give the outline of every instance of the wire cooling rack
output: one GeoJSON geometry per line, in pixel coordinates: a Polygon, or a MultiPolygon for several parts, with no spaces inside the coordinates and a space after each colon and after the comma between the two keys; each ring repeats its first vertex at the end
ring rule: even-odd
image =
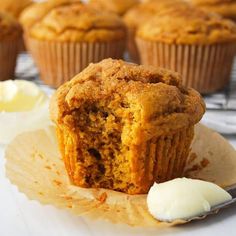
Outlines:
{"type": "MultiPolygon", "coordinates": [[[[234,65],[234,66],[231,77],[232,77],[231,82],[229,86],[223,90],[213,94],[204,97],[207,107],[208,110],[214,110],[219,111],[223,110],[230,111],[236,111],[236,59],[234,65]]],[[[22,53],[18,58],[18,60],[16,72],[16,79],[23,79],[27,80],[32,81],[39,85],[45,86],[41,80],[40,81],[38,71],[31,57],[26,53],[22,53]]]]}

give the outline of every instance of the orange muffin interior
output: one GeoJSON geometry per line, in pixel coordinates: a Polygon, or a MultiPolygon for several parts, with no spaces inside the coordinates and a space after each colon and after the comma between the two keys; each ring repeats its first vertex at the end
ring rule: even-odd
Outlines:
{"type": "Polygon", "coordinates": [[[73,184],[83,187],[104,188],[125,192],[131,194],[146,193],[155,180],[160,182],[183,174],[183,168],[186,160],[193,135],[193,127],[199,120],[204,112],[204,104],[200,96],[195,90],[182,88],[180,76],[176,73],[159,68],[140,66],[117,60],[107,59],[97,64],[92,64],[72,80],[60,87],[51,102],[51,116],[57,127],[59,144],[68,173],[73,184]]]}

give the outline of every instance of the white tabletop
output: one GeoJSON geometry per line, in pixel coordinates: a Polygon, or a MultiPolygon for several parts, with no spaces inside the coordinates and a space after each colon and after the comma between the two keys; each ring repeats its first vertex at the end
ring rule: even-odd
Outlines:
{"type": "MultiPolygon", "coordinates": [[[[18,192],[17,188],[11,184],[5,176],[4,163],[4,150],[1,146],[0,151],[0,236],[72,236],[109,235],[109,236],[116,235],[175,235],[188,236],[231,235],[236,235],[236,205],[222,211],[214,216],[210,216],[206,219],[201,221],[190,223],[186,225],[160,230],[146,230],[138,228],[133,228],[122,225],[113,225],[109,223],[93,221],[90,221],[73,215],[63,210],[58,210],[51,206],[43,206],[38,202],[28,200],[24,194],[18,192]]],[[[236,148],[236,137],[229,140],[236,148]]]]}

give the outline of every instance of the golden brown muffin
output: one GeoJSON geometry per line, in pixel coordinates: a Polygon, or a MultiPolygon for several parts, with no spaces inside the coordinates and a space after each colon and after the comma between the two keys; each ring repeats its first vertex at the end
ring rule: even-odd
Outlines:
{"type": "Polygon", "coordinates": [[[161,182],[177,177],[182,176],[193,135],[193,127],[201,118],[205,110],[204,102],[198,93],[192,89],[184,88],[181,83],[181,78],[179,74],[159,68],[132,64],[119,60],[106,59],[97,64],[91,64],[73,79],[60,87],[52,98],[50,110],[52,120],[56,123],[60,149],[70,178],[73,184],[83,187],[102,188],[107,188],[131,194],[147,193],[154,181],[161,182]]]}
{"type": "MultiPolygon", "coordinates": [[[[117,59],[122,58],[124,53],[126,36],[126,28],[121,18],[113,13],[99,11],[88,4],[84,4],[75,0],[55,6],[49,10],[45,11],[44,6],[41,10],[40,17],[36,19],[28,18],[25,25],[29,25],[25,29],[25,39],[29,49],[39,69],[41,76],[45,83],[54,87],[58,87],[78,73],[92,62],[97,62],[103,59],[110,57],[117,59]]],[[[30,15],[29,13],[25,19],[30,15]]],[[[33,9],[34,13],[36,8],[33,9]]]]}
{"type": "Polygon", "coordinates": [[[103,42],[121,40],[125,38],[125,27],[122,21],[119,17],[114,14],[106,12],[102,12],[92,8],[90,6],[82,4],[69,4],[69,5],[53,9],[38,22],[36,23],[28,30],[29,36],[39,40],[58,41],[93,42],[103,42]]]}
{"type": "Polygon", "coordinates": [[[32,3],[32,0],[1,0],[0,3],[0,11],[5,12],[9,14],[18,19],[19,16],[22,11],[28,6],[32,3]]]}
{"type": "Polygon", "coordinates": [[[89,3],[96,8],[97,8],[102,11],[109,11],[117,14],[122,16],[126,11],[140,2],[139,0],[90,0],[89,3]]]}
{"type": "Polygon", "coordinates": [[[16,60],[18,52],[19,43],[22,35],[21,27],[18,23],[12,16],[2,12],[1,14],[0,12],[0,80],[14,79],[14,73],[16,64],[16,60]]]}
{"type": "Polygon", "coordinates": [[[144,64],[164,67],[181,73],[183,77],[183,83],[185,86],[192,87],[202,93],[211,93],[224,88],[229,82],[234,57],[236,50],[236,25],[232,21],[224,19],[220,16],[213,13],[208,13],[194,7],[191,11],[182,12],[182,14],[163,15],[153,18],[140,27],[137,33],[137,42],[142,63],[144,64]]]}
{"type": "Polygon", "coordinates": [[[217,13],[223,16],[224,17],[229,18],[235,21],[236,19],[236,0],[188,0],[196,6],[206,10],[209,11],[217,13]]]}
{"type": "Polygon", "coordinates": [[[123,18],[127,26],[128,30],[128,32],[127,45],[130,56],[133,61],[138,62],[140,61],[140,59],[137,47],[135,40],[135,36],[137,28],[153,17],[157,15],[164,14],[169,15],[176,14],[176,12],[180,12],[191,11],[190,9],[190,5],[187,3],[183,1],[179,0],[154,0],[150,1],[150,0],[142,4],[140,4],[132,8],[125,14],[123,18]]]}

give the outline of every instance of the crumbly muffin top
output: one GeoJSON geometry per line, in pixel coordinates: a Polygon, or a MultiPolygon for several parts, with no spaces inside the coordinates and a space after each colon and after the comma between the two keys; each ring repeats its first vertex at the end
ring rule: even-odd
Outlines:
{"type": "Polygon", "coordinates": [[[42,19],[45,15],[53,9],[64,5],[67,5],[80,2],[80,0],[49,0],[47,1],[46,1],[34,3],[29,6],[21,13],[20,18],[20,22],[27,31],[31,25],[33,25],[42,19]]]}
{"type": "Polygon", "coordinates": [[[174,131],[196,123],[200,120],[205,110],[205,105],[199,93],[192,89],[182,87],[181,78],[179,74],[165,69],[128,63],[121,60],[106,59],[96,64],[91,64],[83,71],[76,76],[70,81],[61,86],[54,95],[52,99],[50,108],[52,120],[59,125],[62,124],[69,125],[68,116],[72,112],[77,109],[85,103],[92,103],[97,101],[106,100],[112,101],[117,96],[122,97],[124,103],[134,116],[135,120],[143,130],[153,130],[152,134],[148,133],[146,139],[153,135],[161,135],[166,132],[174,131]]]}
{"type": "Polygon", "coordinates": [[[21,37],[22,32],[21,28],[19,24],[16,20],[15,18],[14,18],[10,15],[6,13],[1,12],[0,15],[0,41],[5,41],[5,40],[9,41],[10,40],[14,40],[21,37]]]}
{"type": "Polygon", "coordinates": [[[32,0],[17,0],[19,1],[13,0],[1,0],[0,3],[0,11],[6,12],[7,13],[11,15],[16,18],[18,18],[23,9],[25,8],[32,3],[32,0]]]}
{"type": "Polygon", "coordinates": [[[105,10],[110,11],[119,15],[122,15],[129,9],[140,2],[139,0],[103,0],[90,0],[90,2],[89,3],[100,10],[105,10]]]}
{"type": "Polygon", "coordinates": [[[236,0],[188,0],[192,3],[197,6],[202,8],[203,9],[217,13],[227,18],[229,18],[235,20],[236,20],[236,0]]]}
{"type": "Polygon", "coordinates": [[[124,40],[126,32],[125,26],[121,19],[116,15],[112,13],[99,11],[100,10],[95,9],[88,5],[80,3],[70,4],[61,6],[53,9],[47,14],[38,22],[31,26],[27,33],[32,37],[40,40],[57,41],[62,42],[66,41],[75,42],[104,42],[116,40],[124,40]]]}
{"type": "Polygon", "coordinates": [[[168,15],[157,16],[140,27],[137,33],[138,37],[146,40],[155,41],[173,44],[173,43],[178,44],[210,44],[219,43],[236,42],[236,25],[232,21],[224,19],[218,15],[208,13],[199,9],[193,9],[192,11],[182,12],[182,14],[168,15]]]}
{"type": "Polygon", "coordinates": [[[190,6],[189,4],[181,0],[153,0],[138,5],[134,7],[127,11],[123,18],[126,24],[130,27],[136,28],[141,25],[152,17],[158,14],[170,14],[177,11],[181,10],[187,11],[190,6]]]}

